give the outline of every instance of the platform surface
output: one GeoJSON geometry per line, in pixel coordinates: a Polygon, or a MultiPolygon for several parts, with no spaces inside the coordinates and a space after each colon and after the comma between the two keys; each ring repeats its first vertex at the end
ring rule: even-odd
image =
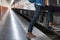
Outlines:
{"type": "MultiPolygon", "coordinates": [[[[34,38],[31,38],[31,40],[53,40],[51,39],[41,31],[39,30],[35,27],[33,29],[33,34],[34,34],[38,37],[34,38]]],[[[21,25],[24,29],[27,34],[28,26],[29,26],[29,22],[19,15],[17,15],[20,21],[21,25]]]]}
{"type": "Polygon", "coordinates": [[[6,14],[5,17],[2,18],[4,18],[3,21],[1,19],[0,31],[0,40],[27,40],[26,33],[19,22],[19,20],[18,20],[16,15],[10,10],[9,13],[6,14]]]}

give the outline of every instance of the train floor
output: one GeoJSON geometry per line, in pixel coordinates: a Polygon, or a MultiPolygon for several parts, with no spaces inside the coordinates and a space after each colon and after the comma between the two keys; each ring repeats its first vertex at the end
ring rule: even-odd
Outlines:
{"type": "MultiPolygon", "coordinates": [[[[29,23],[30,22],[28,22],[23,18],[20,16],[16,14],[11,10],[9,12],[5,14],[1,21],[0,28],[0,40],[28,40],[28,38],[26,36],[27,31],[29,23]]],[[[31,40],[53,40],[51,39],[41,31],[34,27],[33,31],[33,35],[34,34],[38,37],[34,38],[31,38],[31,40]]]]}

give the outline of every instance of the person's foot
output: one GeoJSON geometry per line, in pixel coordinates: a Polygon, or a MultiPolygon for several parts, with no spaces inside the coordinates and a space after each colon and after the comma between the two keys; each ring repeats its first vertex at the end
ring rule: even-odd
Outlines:
{"type": "Polygon", "coordinates": [[[57,26],[58,24],[54,22],[49,22],[49,26],[57,26]]]}
{"type": "Polygon", "coordinates": [[[31,33],[27,33],[27,37],[33,38],[37,37],[31,33]]]}

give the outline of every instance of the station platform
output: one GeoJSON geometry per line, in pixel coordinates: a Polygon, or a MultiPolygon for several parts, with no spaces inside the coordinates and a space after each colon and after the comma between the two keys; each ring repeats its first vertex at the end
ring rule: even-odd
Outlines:
{"type": "MultiPolygon", "coordinates": [[[[6,13],[1,21],[0,30],[0,40],[28,40],[27,35],[26,37],[27,30],[29,23],[30,22],[28,22],[23,18],[20,16],[16,14],[15,15],[15,11],[14,13],[11,9],[7,14],[6,13]]],[[[32,40],[53,40],[51,39],[41,31],[34,27],[33,34],[37,35],[37,37],[35,38],[30,39],[32,40]]]]}
{"type": "MultiPolygon", "coordinates": [[[[39,22],[39,20],[37,22],[35,26],[37,28],[46,34],[47,36],[49,36],[49,38],[54,39],[54,40],[60,40],[60,37],[57,36],[60,36],[60,25],[58,25],[54,27],[54,30],[49,30],[47,25],[46,25],[47,22],[46,22],[46,18],[44,17],[44,22],[42,24],[39,22]],[[54,37],[59,37],[55,39],[54,37]],[[53,37],[53,38],[51,38],[51,37],[53,37]],[[58,35],[56,36],[56,35],[58,35]],[[50,36],[52,36],[50,37],[50,36]]],[[[15,13],[18,14],[19,16],[21,16],[26,19],[26,20],[30,22],[34,13],[34,10],[18,9],[18,8],[12,8],[12,9],[15,13]]],[[[55,14],[53,15],[54,17],[53,18],[54,18],[54,20],[57,24],[60,24],[60,21],[59,21],[60,20],[60,15],[59,15],[59,12],[56,12],[56,13],[52,13],[55,14]]],[[[40,17],[39,17],[40,20],[40,17]]]]}

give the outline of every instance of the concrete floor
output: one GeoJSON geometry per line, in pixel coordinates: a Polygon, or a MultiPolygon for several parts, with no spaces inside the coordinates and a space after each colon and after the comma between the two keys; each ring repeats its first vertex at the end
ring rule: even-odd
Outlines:
{"type": "Polygon", "coordinates": [[[16,18],[15,14],[14,13],[10,11],[11,12],[7,13],[6,17],[5,15],[6,18],[4,20],[6,21],[2,22],[2,26],[0,26],[0,40],[27,40],[26,34],[24,30],[21,26],[21,25],[16,18]]]}

